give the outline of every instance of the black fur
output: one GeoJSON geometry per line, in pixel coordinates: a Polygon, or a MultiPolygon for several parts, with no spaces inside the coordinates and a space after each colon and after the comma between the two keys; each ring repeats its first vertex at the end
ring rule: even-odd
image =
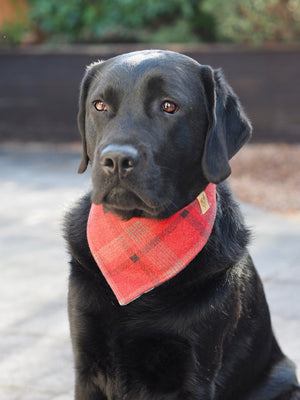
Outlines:
{"type": "Polygon", "coordinates": [[[79,118],[79,125],[83,140],[83,157],[79,172],[83,172],[91,160],[92,166],[93,192],[80,200],[67,216],[65,234],[72,257],[69,292],[69,314],[76,370],[76,400],[285,400],[294,400],[300,398],[293,364],[283,355],[272,333],[269,312],[260,280],[247,250],[249,235],[238,207],[227,184],[222,182],[230,173],[229,160],[249,138],[251,128],[235,94],[225,81],[221,73],[176,53],[159,51],[132,53],[90,66],[82,82],[79,118]],[[183,271],[169,281],[125,306],[119,305],[90,253],[86,237],[87,220],[92,200],[126,220],[134,216],[150,218],[165,218],[192,201],[204,189],[208,182],[217,182],[217,215],[212,233],[205,247],[183,271]],[[160,105],[166,100],[174,102],[179,108],[175,114],[165,114],[160,105]],[[134,161],[127,155],[126,163],[121,164],[120,157],[125,145],[135,149],[134,161]],[[103,156],[111,144],[120,149],[120,154],[113,153],[109,162],[103,156]],[[96,111],[93,106],[96,99],[106,103],[106,111],[96,111]]]}

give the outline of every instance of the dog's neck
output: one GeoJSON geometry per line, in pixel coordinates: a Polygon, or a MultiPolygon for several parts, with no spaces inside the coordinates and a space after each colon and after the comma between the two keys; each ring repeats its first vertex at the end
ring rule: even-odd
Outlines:
{"type": "Polygon", "coordinates": [[[100,269],[121,305],[127,304],[143,294],[149,291],[170,279],[184,269],[206,244],[212,230],[216,213],[216,190],[214,184],[209,184],[205,190],[191,203],[168,218],[160,220],[136,217],[126,221],[121,220],[112,213],[104,212],[102,205],[92,204],[87,229],[88,243],[93,256],[100,269]]]}

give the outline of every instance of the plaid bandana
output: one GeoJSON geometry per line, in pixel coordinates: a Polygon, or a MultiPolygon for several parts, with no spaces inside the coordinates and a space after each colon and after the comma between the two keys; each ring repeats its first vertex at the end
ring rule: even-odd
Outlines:
{"type": "Polygon", "coordinates": [[[135,217],[127,221],[120,220],[112,213],[104,213],[102,205],[92,204],[87,227],[87,234],[89,246],[93,256],[100,269],[121,305],[125,305],[168,280],[185,268],[190,262],[204,247],[211,233],[216,213],[216,207],[215,184],[209,184],[205,190],[191,203],[167,219],[158,220],[135,217]]]}

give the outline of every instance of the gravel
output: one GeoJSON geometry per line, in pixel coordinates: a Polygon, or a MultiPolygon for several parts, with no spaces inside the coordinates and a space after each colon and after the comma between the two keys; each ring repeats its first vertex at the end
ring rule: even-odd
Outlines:
{"type": "Polygon", "coordinates": [[[300,144],[248,144],[231,160],[232,174],[229,180],[232,188],[237,198],[242,201],[273,211],[286,214],[300,219],[300,144]]]}

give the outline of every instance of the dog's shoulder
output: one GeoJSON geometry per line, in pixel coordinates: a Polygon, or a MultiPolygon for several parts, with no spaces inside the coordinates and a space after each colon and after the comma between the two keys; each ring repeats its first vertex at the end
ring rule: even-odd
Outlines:
{"type": "Polygon", "coordinates": [[[89,213],[91,207],[90,192],[78,200],[65,215],[64,226],[65,235],[66,239],[72,242],[76,241],[79,237],[81,239],[83,232],[85,232],[89,213]]]}
{"type": "Polygon", "coordinates": [[[87,225],[91,205],[90,192],[78,200],[75,204],[66,214],[64,220],[64,236],[68,246],[69,251],[72,257],[82,265],[89,265],[93,261],[92,256],[89,250],[86,231],[87,225]]]}
{"type": "Polygon", "coordinates": [[[217,185],[216,197],[217,195],[217,213],[212,234],[207,247],[210,248],[217,258],[221,259],[222,263],[226,264],[226,261],[231,264],[238,262],[244,255],[250,240],[250,230],[246,227],[244,219],[239,206],[227,182],[217,185]]]}

